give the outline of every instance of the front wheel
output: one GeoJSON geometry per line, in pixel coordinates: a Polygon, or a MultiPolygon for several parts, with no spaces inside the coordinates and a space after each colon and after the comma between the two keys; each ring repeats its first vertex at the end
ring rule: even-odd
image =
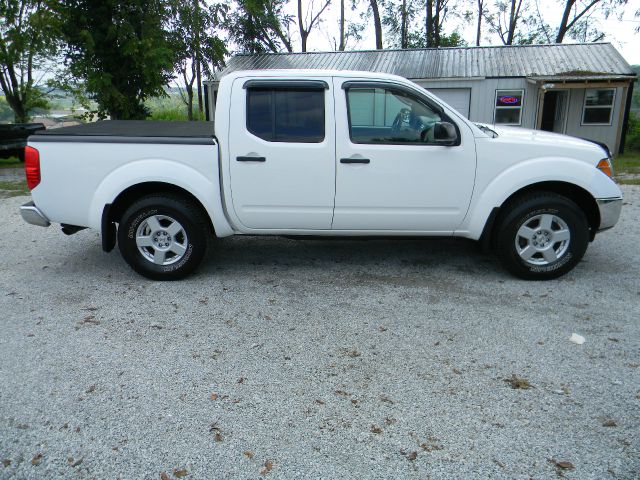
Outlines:
{"type": "Polygon", "coordinates": [[[510,207],[508,212],[498,224],[497,241],[498,253],[503,264],[512,273],[520,278],[532,280],[545,280],[560,277],[574,268],[584,255],[589,242],[589,225],[584,212],[573,202],[565,197],[548,192],[528,195],[510,207]]]}
{"type": "Polygon", "coordinates": [[[190,201],[181,197],[170,195],[150,195],[137,201],[126,210],[121,219],[118,230],[118,246],[125,261],[138,273],[153,280],[175,280],[183,278],[193,272],[203,259],[206,250],[208,229],[206,220],[198,207],[190,201]]]}

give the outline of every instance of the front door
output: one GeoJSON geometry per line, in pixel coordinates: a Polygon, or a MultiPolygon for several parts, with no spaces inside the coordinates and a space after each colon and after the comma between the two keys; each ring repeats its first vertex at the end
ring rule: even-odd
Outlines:
{"type": "Polygon", "coordinates": [[[541,130],[559,133],[565,133],[569,91],[567,90],[550,90],[544,93],[541,126],[541,130]]]}
{"type": "Polygon", "coordinates": [[[449,116],[424,95],[406,87],[384,84],[348,82],[335,78],[334,85],[336,100],[336,167],[336,194],[333,229],[431,233],[435,235],[452,233],[462,222],[467,212],[474,185],[476,164],[475,143],[471,130],[453,114],[449,116]],[[459,142],[454,146],[436,145],[434,131],[441,120],[457,124],[459,142]]]}
{"type": "Polygon", "coordinates": [[[273,79],[255,80],[238,78],[233,85],[229,129],[231,195],[234,211],[239,222],[248,229],[290,230],[327,230],[331,228],[335,190],[335,130],[333,125],[334,111],[332,86],[324,80],[302,79],[273,79]]]}

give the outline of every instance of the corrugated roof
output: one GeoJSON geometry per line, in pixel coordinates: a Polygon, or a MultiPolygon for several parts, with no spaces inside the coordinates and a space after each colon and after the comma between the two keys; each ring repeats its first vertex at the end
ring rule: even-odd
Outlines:
{"type": "Polygon", "coordinates": [[[502,77],[591,76],[635,76],[634,71],[617,50],[609,43],[590,43],[487,47],[466,47],[396,50],[290,53],[246,55],[233,56],[220,76],[233,71],[260,69],[311,69],[368,71],[395,74],[411,79],[492,77],[502,77]]]}

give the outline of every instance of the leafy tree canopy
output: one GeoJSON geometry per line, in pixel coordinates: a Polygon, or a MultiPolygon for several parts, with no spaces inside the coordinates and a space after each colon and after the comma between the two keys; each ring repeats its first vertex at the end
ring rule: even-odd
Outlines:
{"type": "Polygon", "coordinates": [[[175,57],[165,25],[168,13],[166,3],[161,0],[129,0],[125,2],[114,0],[66,0],[59,6],[62,22],[62,29],[67,46],[65,53],[70,72],[75,77],[82,80],[89,97],[98,104],[97,113],[100,118],[109,116],[113,119],[145,119],[149,112],[144,103],[146,98],[165,95],[163,87],[170,82],[175,57]]]}

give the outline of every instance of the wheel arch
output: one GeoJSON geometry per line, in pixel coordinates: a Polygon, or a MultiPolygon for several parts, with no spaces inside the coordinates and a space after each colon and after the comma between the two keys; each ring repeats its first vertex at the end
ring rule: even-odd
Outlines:
{"type": "Polygon", "coordinates": [[[491,246],[496,230],[499,225],[502,218],[509,211],[509,206],[523,196],[535,192],[551,192],[565,197],[571,200],[578,205],[586,215],[589,224],[590,234],[590,240],[592,241],[600,224],[600,213],[596,200],[589,191],[573,183],[561,181],[543,181],[528,185],[514,192],[502,202],[500,206],[493,209],[486,221],[480,239],[483,249],[488,250],[491,246]]]}
{"type": "Polygon", "coordinates": [[[103,242],[102,241],[103,250],[108,251],[112,250],[115,246],[116,242],[115,224],[120,222],[122,215],[131,204],[139,199],[152,194],[171,194],[182,197],[190,201],[200,209],[203,215],[207,220],[209,231],[214,236],[216,232],[211,218],[206,208],[202,203],[194,194],[183,188],[174,184],[157,181],[150,181],[132,185],[127,188],[117,195],[115,199],[110,203],[105,205],[103,209],[101,226],[103,242]]]}

